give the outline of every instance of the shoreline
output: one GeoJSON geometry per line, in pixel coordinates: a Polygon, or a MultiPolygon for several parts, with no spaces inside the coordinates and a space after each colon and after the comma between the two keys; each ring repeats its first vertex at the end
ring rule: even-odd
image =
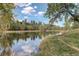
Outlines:
{"type": "Polygon", "coordinates": [[[22,31],[18,30],[19,31],[0,31],[0,32],[5,33],[18,33],[29,32],[47,32],[56,31],[60,32],[58,31],[63,31],[61,30],[26,30],[22,31]]]}

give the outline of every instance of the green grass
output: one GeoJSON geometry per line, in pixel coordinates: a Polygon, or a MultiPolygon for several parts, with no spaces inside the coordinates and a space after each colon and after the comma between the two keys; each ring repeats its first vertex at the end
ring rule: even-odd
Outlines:
{"type": "Polygon", "coordinates": [[[61,39],[67,43],[71,45],[79,48],[79,32],[68,32],[70,33],[64,34],[64,35],[59,37],[59,39],[61,39]]]}
{"type": "Polygon", "coordinates": [[[45,56],[79,56],[79,52],[66,45],[57,39],[60,39],[71,45],[76,47],[79,48],[79,32],[71,31],[73,32],[69,32],[61,36],[57,36],[51,37],[48,39],[43,40],[42,44],[40,45],[40,49],[41,49],[38,55],[45,56]]]}

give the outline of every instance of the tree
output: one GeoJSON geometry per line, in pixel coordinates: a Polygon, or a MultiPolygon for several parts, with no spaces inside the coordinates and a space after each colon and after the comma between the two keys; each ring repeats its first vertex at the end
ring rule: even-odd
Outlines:
{"type": "Polygon", "coordinates": [[[10,28],[10,22],[13,18],[13,14],[12,11],[15,7],[14,4],[9,3],[11,4],[7,3],[0,3],[0,29],[3,30],[8,30],[6,29],[10,28]]]}
{"type": "Polygon", "coordinates": [[[79,12],[78,14],[79,10],[78,12],[79,8],[79,4],[69,3],[48,3],[48,7],[46,12],[45,15],[47,17],[50,19],[50,23],[52,23],[56,21],[60,21],[59,20],[61,21],[62,19],[66,21],[65,22],[68,20],[70,20],[74,22],[79,22],[79,12]],[[68,19],[72,17],[74,19],[68,19]]]}
{"type": "Polygon", "coordinates": [[[75,29],[79,28],[79,23],[76,22],[75,24],[74,22],[72,28],[75,29]]]}

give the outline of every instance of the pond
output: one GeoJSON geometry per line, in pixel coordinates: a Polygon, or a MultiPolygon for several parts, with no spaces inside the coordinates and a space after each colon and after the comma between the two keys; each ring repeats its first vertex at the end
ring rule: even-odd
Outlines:
{"type": "Polygon", "coordinates": [[[40,51],[39,46],[41,43],[44,37],[50,34],[51,33],[46,32],[48,33],[36,32],[28,32],[24,33],[9,33],[0,35],[0,55],[3,56],[30,56],[35,55],[40,51]]]}

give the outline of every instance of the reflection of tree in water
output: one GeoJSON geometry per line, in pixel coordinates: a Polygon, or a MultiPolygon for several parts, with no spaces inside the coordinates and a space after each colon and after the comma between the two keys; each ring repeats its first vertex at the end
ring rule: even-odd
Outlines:
{"type": "Polygon", "coordinates": [[[12,49],[11,48],[14,43],[13,40],[16,40],[18,43],[19,39],[24,40],[25,40],[26,42],[27,38],[31,38],[32,40],[36,40],[34,39],[39,35],[36,33],[12,33],[14,34],[10,33],[9,34],[1,35],[3,36],[0,40],[0,44],[2,49],[3,47],[2,53],[1,51],[0,55],[12,55],[13,53],[12,49]]]}
{"type": "Polygon", "coordinates": [[[6,33],[2,39],[0,39],[0,44],[2,49],[3,49],[1,53],[0,54],[0,55],[4,56],[3,55],[7,56],[5,55],[11,55],[12,51],[11,48],[13,43],[13,39],[12,41],[8,34],[6,36],[6,33]]]}
{"type": "Polygon", "coordinates": [[[10,33],[3,35],[4,36],[0,39],[0,43],[1,47],[0,48],[2,48],[3,49],[1,53],[0,54],[1,55],[13,55],[12,46],[14,44],[14,40],[16,40],[18,43],[20,39],[21,40],[27,41],[28,37],[29,38],[32,40],[36,40],[34,39],[40,38],[41,40],[42,36],[45,36],[49,34],[50,33],[47,33],[43,32],[45,33],[42,32],[38,33],[34,32],[32,33],[10,33]]]}

